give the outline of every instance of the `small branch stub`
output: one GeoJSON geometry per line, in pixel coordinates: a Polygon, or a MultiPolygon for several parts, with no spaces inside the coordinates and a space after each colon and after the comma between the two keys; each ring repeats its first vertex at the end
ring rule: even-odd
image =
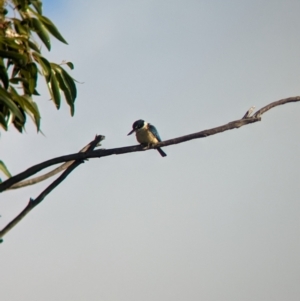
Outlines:
{"type": "Polygon", "coordinates": [[[242,118],[243,119],[251,117],[251,116],[255,109],[255,106],[253,106],[250,108],[249,109],[242,118]]]}

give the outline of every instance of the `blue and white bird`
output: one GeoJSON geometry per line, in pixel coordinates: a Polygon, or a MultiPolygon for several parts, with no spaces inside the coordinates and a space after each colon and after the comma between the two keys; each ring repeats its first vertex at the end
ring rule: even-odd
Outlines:
{"type": "MultiPolygon", "coordinates": [[[[161,140],[161,139],[156,128],[152,125],[148,123],[143,120],[138,120],[133,123],[132,127],[133,129],[127,134],[130,135],[135,132],[137,141],[141,144],[145,146],[155,145],[156,144],[162,141],[161,140]]],[[[160,154],[163,157],[167,156],[165,152],[160,148],[157,148],[157,150],[160,154]]]]}

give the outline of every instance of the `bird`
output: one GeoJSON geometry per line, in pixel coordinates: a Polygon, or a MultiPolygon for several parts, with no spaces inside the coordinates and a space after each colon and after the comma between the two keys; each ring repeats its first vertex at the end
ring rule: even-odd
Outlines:
{"type": "MultiPolygon", "coordinates": [[[[144,120],[140,119],[140,120],[135,121],[132,126],[132,130],[127,134],[130,135],[135,132],[137,141],[141,144],[145,146],[155,145],[156,144],[162,141],[161,140],[161,139],[156,128],[152,125],[151,124],[144,121],[144,120]]],[[[157,148],[157,150],[163,158],[164,157],[168,155],[161,149],[161,148],[157,148]]]]}

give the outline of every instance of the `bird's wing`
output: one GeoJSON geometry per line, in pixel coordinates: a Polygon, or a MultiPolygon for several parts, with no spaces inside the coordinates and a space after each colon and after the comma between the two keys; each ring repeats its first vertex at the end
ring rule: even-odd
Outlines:
{"type": "Polygon", "coordinates": [[[159,142],[161,142],[161,139],[157,130],[153,125],[149,124],[149,129],[159,142]]]}

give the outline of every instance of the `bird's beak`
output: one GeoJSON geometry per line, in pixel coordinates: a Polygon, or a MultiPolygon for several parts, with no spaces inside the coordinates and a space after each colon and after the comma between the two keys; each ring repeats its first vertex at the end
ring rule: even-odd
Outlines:
{"type": "Polygon", "coordinates": [[[135,133],[135,129],[134,129],[127,134],[127,135],[131,135],[134,131],[135,133]]]}

